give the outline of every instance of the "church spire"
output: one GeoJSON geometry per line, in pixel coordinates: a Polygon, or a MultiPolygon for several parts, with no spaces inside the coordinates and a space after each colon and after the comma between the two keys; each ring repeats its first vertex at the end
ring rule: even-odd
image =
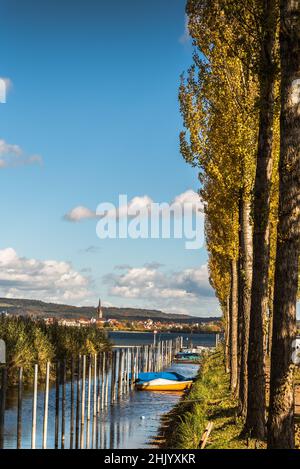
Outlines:
{"type": "Polygon", "coordinates": [[[101,319],[103,318],[103,314],[101,305],[101,301],[99,297],[99,301],[97,309],[97,319],[101,319]]]}

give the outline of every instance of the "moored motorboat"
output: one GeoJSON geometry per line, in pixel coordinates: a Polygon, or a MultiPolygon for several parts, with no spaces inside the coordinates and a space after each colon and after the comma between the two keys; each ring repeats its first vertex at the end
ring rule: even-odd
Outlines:
{"type": "Polygon", "coordinates": [[[159,373],[140,373],[136,381],[136,388],[140,390],[157,391],[183,391],[190,388],[193,382],[193,379],[188,379],[179,374],[175,372],[161,372],[159,373]]]}
{"type": "Polygon", "coordinates": [[[202,354],[189,351],[181,351],[175,355],[175,362],[178,363],[200,363],[201,357],[201,355],[202,354]]]}

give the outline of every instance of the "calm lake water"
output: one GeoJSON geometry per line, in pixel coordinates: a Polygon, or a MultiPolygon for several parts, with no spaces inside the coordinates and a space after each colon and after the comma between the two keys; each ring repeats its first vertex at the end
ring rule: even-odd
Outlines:
{"type": "MultiPolygon", "coordinates": [[[[94,423],[94,434],[98,436],[98,448],[128,448],[132,449],[139,448],[150,448],[152,440],[158,432],[161,416],[171,410],[181,397],[181,393],[161,392],[150,392],[134,391],[117,403],[101,411],[98,422],[91,420],[90,425],[85,427],[85,445],[86,447],[87,430],[92,438],[94,423]]],[[[16,409],[17,399],[17,389],[10,389],[8,393],[5,418],[4,448],[16,448],[16,437],[17,415],[16,409]]],[[[23,397],[22,419],[23,423],[22,434],[22,448],[31,448],[32,393],[32,389],[24,389],[23,397]]],[[[123,346],[148,344],[153,342],[153,333],[138,333],[116,332],[108,335],[113,344],[123,346]]],[[[55,408],[55,387],[51,386],[49,396],[49,414],[47,448],[54,448],[55,408]]],[[[42,448],[43,409],[44,403],[44,391],[42,387],[38,393],[37,424],[37,433],[36,448],[42,448]]],[[[186,365],[174,364],[167,369],[176,371],[188,378],[197,375],[198,365],[186,365]]],[[[193,334],[192,341],[194,345],[208,345],[213,346],[216,338],[211,334],[193,334]]],[[[70,384],[66,383],[66,430],[65,447],[69,448],[70,409],[68,404],[70,400],[70,384]]],[[[181,334],[157,334],[157,340],[165,340],[173,338],[181,334]]],[[[186,344],[190,339],[190,334],[182,334],[186,344]]],[[[75,400],[76,398],[76,385],[75,387],[75,400]]]]}
{"type": "MultiPolygon", "coordinates": [[[[162,341],[174,339],[177,337],[182,337],[184,346],[196,345],[209,346],[214,346],[216,341],[215,334],[201,333],[156,333],[156,341],[162,341]]],[[[108,332],[108,336],[114,345],[126,346],[131,345],[143,345],[152,344],[154,341],[154,334],[151,332],[146,332],[142,333],[136,332],[120,332],[108,332]]]]}

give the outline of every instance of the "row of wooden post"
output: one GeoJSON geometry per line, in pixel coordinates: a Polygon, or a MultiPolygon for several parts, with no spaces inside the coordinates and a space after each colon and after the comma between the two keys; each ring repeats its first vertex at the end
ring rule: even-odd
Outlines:
{"type": "MultiPolygon", "coordinates": [[[[134,389],[134,384],[140,372],[157,372],[170,365],[174,356],[179,350],[183,342],[178,338],[174,340],[161,341],[154,344],[125,348],[118,348],[95,355],[73,357],[67,367],[66,359],[58,361],[54,364],[47,362],[45,372],[44,395],[42,439],[42,448],[47,449],[49,410],[49,396],[51,379],[55,376],[55,413],[54,448],[64,449],[66,445],[66,433],[69,432],[69,448],[97,448],[99,444],[99,419],[102,411],[109,406],[119,401],[134,389]],[[66,428],[66,386],[69,382],[69,428],[66,428]],[[91,417],[92,419],[92,435],[91,432],[91,417]]],[[[39,367],[37,363],[34,368],[32,408],[31,448],[36,449],[37,431],[37,407],[39,376],[39,367]]],[[[7,368],[3,367],[1,371],[0,410],[0,449],[4,446],[5,407],[7,380],[7,368]]],[[[17,433],[17,448],[22,448],[22,411],[23,389],[23,370],[21,366],[18,376],[17,433]]]]}

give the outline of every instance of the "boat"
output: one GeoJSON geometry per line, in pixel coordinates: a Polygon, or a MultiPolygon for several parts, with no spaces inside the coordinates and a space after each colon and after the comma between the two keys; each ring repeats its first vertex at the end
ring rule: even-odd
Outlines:
{"type": "Polygon", "coordinates": [[[200,353],[196,353],[191,351],[181,351],[175,355],[175,362],[178,363],[191,363],[198,364],[200,363],[201,355],[200,353]]]}
{"type": "Polygon", "coordinates": [[[190,388],[193,383],[193,379],[185,377],[175,372],[151,372],[147,373],[140,373],[135,383],[135,385],[138,390],[159,391],[183,391],[190,388]]]}

